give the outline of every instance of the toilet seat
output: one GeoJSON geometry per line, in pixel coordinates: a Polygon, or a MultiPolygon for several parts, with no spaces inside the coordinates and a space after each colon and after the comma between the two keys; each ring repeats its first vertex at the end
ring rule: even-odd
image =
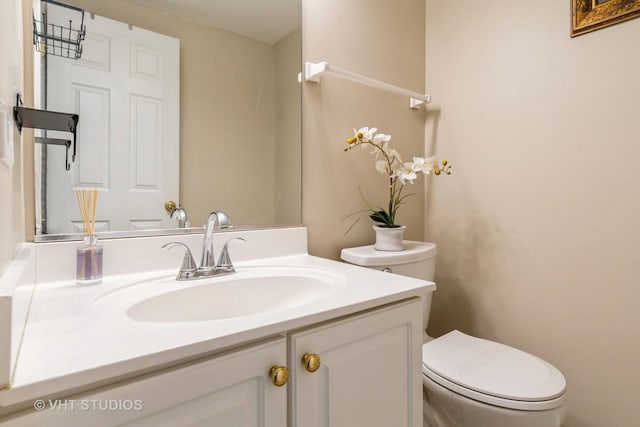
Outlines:
{"type": "Polygon", "coordinates": [[[549,410],[565,404],[566,382],[564,376],[553,366],[547,362],[532,355],[505,345],[467,335],[459,331],[453,331],[423,345],[423,373],[429,379],[454,392],[475,400],[504,408],[534,411],[549,410]]]}

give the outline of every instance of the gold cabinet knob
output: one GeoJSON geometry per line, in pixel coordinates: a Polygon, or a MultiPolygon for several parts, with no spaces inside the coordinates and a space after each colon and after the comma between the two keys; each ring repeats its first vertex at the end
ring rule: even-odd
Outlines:
{"type": "Polygon", "coordinates": [[[177,207],[177,203],[171,200],[169,200],[165,202],[164,207],[165,209],[168,213],[172,213],[177,207]]]}
{"type": "Polygon", "coordinates": [[[280,387],[286,384],[288,380],[289,374],[287,368],[282,366],[272,366],[269,371],[269,375],[274,385],[280,387]]]}
{"type": "Polygon", "coordinates": [[[316,354],[305,353],[302,358],[302,363],[306,370],[310,372],[314,372],[318,370],[320,366],[321,362],[320,360],[320,356],[316,354]]]}

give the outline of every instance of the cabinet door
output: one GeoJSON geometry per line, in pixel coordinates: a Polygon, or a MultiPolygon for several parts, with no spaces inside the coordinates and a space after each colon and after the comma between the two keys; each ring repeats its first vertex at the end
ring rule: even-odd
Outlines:
{"type": "Polygon", "coordinates": [[[422,427],[422,381],[421,377],[422,313],[422,300],[415,299],[291,335],[289,366],[293,374],[289,385],[292,398],[290,408],[293,427],[352,427],[356,426],[377,427],[422,427]],[[314,354],[320,357],[320,366],[316,372],[309,372],[302,362],[304,354],[314,354]]]}
{"type": "Polygon", "coordinates": [[[219,356],[206,361],[168,370],[160,374],[153,374],[145,378],[98,392],[56,401],[44,400],[44,410],[15,418],[7,421],[7,426],[92,427],[123,425],[141,427],[174,426],[284,427],[287,422],[287,387],[275,387],[269,377],[269,370],[273,365],[286,365],[286,343],[284,337],[275,340],[219,356]]]}

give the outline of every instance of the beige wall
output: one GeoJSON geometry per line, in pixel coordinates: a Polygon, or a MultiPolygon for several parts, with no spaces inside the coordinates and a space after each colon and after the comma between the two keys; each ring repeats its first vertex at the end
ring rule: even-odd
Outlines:
{"type": "MultiPolygon", "coordinates": [[[[13,132],[14,144],[14,165],[10,167],[0,160],[0,226],[0,276],[13,258],[18,244],[24,240],[24,213],[22,171],[22,162],[23,158],[21,137],[14,126],[13,132]]],[[[16,88],[23,92],[23,79],[22,46],[23,41],[21,16],[22,5],[20,0],[0,0],[0,50],[2,58],[0,62],[0,99],[5,104],[0,106],[10,119],[15,101],[16,88]]]]}
{"type": "Polygon", "coordinates": [[[275,67],[275,154],[274,158],[275,166],[275,224],[299,224],[301,220],[301,199],[302,195],[301,182],[301,85],[296,78],[301,68],[301,30],[298,29],[274,45],[275,67]]]}
{"type": "MultiPolygon", "coordinates": [[[[392,94],[328,76],[318,86],[307,82],[303,86],[303,223],[308,227],[309,247],[311,254],[337,259],[341,248],[373,243],[372,221],[363,214],[363,219],[345,238],[344,233],[352,221],[340,219],[365,207],[357,189],[359,185],[370,204],[385,205],[387,188],[384,176],[375,171],[373,158],[366,149],[343,152],[346,138],[352,136],[352,127],[376,126],[380,132],[393,135],[392,144],[406,160],[424,152],[424,111],[408,109],[408,97],[392,94]]],[[[328,61],[331,65],[412,90],[420,92],[424,90],[425,50],[424,0],[404,0],[391,2],[386,0],[303,0],[303,60],[311,62],[328,61]]],[[[423,239],[423,183],[417,182],[409,190],[416,193],[400,211],[398,221],[408,227],[405,238],[423,239]]]]}
{"type": "Polygon", "coordinates": [[[434,336],[456,328],[527,350],[552,362],[566,374],[569,390],[569,413],[567,427],[635,427],[640,425],[640,406],[637,401],[640,378],[640,264],[638,260],[640,237],[640,141],[637,122],[640,109],[640,58],[638,51],[640,36],[640,18],[573,39],[569,37],[569,2],[553,0],[526,2],[498,0],[492,2],[427,0],[428,90],[434,97],[427,141],[437,145],[438,153],[450,159],[456,168],[451,179],[429,186],[427,238],[439,244],[436,291],[430,331],[434,336]]]}

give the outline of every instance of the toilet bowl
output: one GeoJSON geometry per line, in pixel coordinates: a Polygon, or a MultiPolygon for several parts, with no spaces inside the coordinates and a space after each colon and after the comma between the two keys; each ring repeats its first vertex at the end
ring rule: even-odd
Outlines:
{"type": "MultiPolygon", "coordinates": [[[[559,427],[566,413],[566,381],[561,372],[548,362],[532,355],[505,345],[471,336],[455,330],[434,340],[425,334],[425,341],[422,348],[424,396],[424,427],[559,427]]],[[[435,268],[436,244],[425,242],[405,241],[405,250],[398,252],[386,252],[374,250],[372,245],[342,249],[341,259],[353,264],[426,280],[433,281],[435,268]]],[[[430,293],[425,295],[424,326],[425,332],[430,311],[431,297],[430,293]]]]}
{"type": "Polygon", "coordinates": [[[451,427],[455,426],[492,427],[559,427],[566,411],[566,381],[560,371],[546,361],[524,352],[505,345],[467,335],[457,331],[453,331],[423,345],[423,382],[425,390],[424,415],[425,427],[451,427]]]}

